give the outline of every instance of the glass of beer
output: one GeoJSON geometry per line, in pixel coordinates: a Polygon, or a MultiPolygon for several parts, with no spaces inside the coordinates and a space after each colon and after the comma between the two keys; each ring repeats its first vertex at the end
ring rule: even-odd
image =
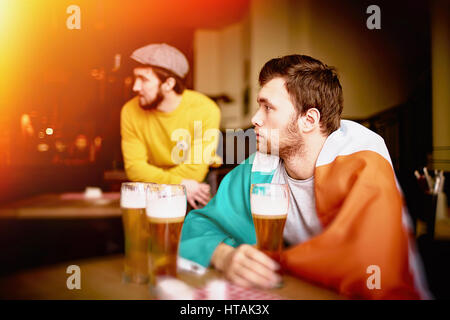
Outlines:
{"type": "Polygon", "coordinates": [[[267,183],[265,184],[252,184],[250,197],[252,217],[254,223],[257,240],[257,248],[275,260],[279,262],[283,243],[283,232],[287,216],[289,199],[289,194],[287,184],[275,184],[267,183]]]}
{"type": "Polygon", "coordinates": [[[145,212],[146,204],[146,189],[149,184],[136,182],[127,182],[121,184],[121,195],[120,199],[125,241],[125,257],[124,274],[123,278],[125,282],[129,282],[141,284],[148,282],[148,246],[149,236],[145,212]]]}
{"type": "Polygon", "coordinates": [[[146,211],[150,238],[149,245],[149,265],[150,285],[155,286],[158,278],[163,277],[176,277],[177,273],[177,262],[179,242],[187,207],[186,191],[184,186],[180,185],[157,184],[148,187],[147,192],[147,204],[146,211]]]}

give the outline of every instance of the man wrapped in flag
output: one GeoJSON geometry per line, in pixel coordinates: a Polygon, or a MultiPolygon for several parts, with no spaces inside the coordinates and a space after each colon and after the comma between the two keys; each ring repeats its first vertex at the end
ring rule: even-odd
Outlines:
{"type": "Polygon", "coordinates": [[[302,55],[290,55],[268,61],[261,70],[259,80],[261,88],[258,95],[259,108],[252,120],[255,127],[258,151],[234,169],[223,179],[216,195],[205,208],[189,212],[184,223],[180,248],[180,256],[206,266],[212,266],[222,271],[229,280],[244,287],[274,288],[281,280],[276,271],[280,267],[291,274],[336,291],[351,298],[364,299],[425,299],[430,297],[423,275],[421,260],[416,250],[406,206],[394,172],[388,151],[382,138],[368,129],[352,121],[342,120],[343,98],[341,85],[334,69],[311,57],[302,55]],[[250,186],[256,183],[280,183],[288,185],[290,194],[288,214],[283,235],[287,248],[283,251],[280,261],[274,261],[254,247],[256,240],[250,205],[250,186]],[[375,285],[370,283],[371,272],[378,272],[379,282],[375,285]]]}

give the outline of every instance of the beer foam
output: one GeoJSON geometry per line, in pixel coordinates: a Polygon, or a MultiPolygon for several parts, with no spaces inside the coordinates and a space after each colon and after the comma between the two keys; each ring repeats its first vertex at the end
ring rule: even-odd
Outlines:
{"type": "Polygon", "coordinates": [[[121,207],[124,208],[137,208],[137,209],[146,207],[146,195],[144,191],[126,190],[122,190],[120,199],[121,207]]]}
{"type": "Polygon", "coordinates": [[[149,199],[147,205],[146,209],[146,213],[148,217],[159,218],[171,218],[184,217],[186,214],[187,204],[185,196],[176,196],[172,197],[160,198],[155,198],[149,199]]]}
{"type": "Polygon", "coordinates": [[[288,211],[288,203],[287,199],[279,197],[273,198],[268,197],[260,195],[253,194],[251,197],[251,210],[253,214],[264,215],[286,215],[288,211]]]}

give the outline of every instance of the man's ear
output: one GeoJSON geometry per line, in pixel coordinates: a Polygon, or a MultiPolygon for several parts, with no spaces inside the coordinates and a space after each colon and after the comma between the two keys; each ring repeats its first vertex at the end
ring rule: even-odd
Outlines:
{"type": "Polygon", "coordinates": [[[163,91],[168,92],[172,90],[175,86],[176,82],[174,78],[172,77],[170,77],[166,79],[166,80],[162,85],[162,87],[163,91]]]}
{"type": "Polygon", "coordinates": [[[300,123],[299,124],[301,129],[303,133],[308,133],[313,131],[317,129],[316,128],[320,129],[320,122],[321,116],[320,111],[316,108],[310,108],[302,115],[299,118],[300,123]]]}

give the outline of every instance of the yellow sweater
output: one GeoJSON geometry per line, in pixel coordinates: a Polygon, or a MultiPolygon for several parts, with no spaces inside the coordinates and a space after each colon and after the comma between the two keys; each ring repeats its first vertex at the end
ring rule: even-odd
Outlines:
{"type": "Polygon", "coordinates": [[[162,112],[157,110],[145,111],[139,106],[138,97],[134,97],[124,105],[121,111],[121,125],[122,149],[126,173],[131,181],[178,184],[184,179],[193,179],[202,182],[205,178],[210,164],[218,164],[221,160],[215,153],[218,142],[218,131],[220,120],[220,109],[212,100],[200,93],[190,90],[184,90],[180,105],[172,112],[162,112]]]}

